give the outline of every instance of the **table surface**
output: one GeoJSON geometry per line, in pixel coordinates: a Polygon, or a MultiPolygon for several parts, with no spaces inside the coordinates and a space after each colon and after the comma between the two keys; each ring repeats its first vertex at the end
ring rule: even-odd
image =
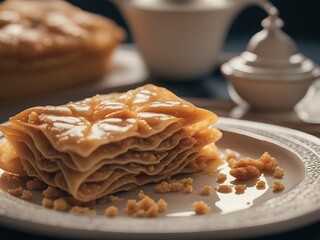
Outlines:
{"type": "MultiPolygon", "coordinates": [[[[178,95],[186,98],[197,105],[201,107],[207,108],[215,111],[218,115],[222,116],[233,117],[231,114],[236,105],[231,101],[227,89],[227,82],[222,77],[219,71],[215,70],[210,76],[200,80],[181,84],[181,83],[168,82],[162,81],[160,82],[153,79],[147,80],[158,85],[166,87],[174,92],[178,95]]],[[[295,128],[312,134],[319,137],[320,135],[320,122],[311,124],[303,122],[293,112],[281,113],[271,113],[266,115],[250,112],[241,116],[240,118],[272,123],[284,126],[295,128]]],[[[288,232],[253,239],[260,240],[305,239],[316,240],[320,240],[320,221],[288,232]]],[[[309,40],[301,39],[296,41],[302,53],[311,58],[317,63],[320,64],[320,46],[316,40],[309,40]]],[[[49,236],[41,236],[15,230],[16,229],[10,229],[4,226],[0,226],[0,234],[2,239],[30,239],[37,240],[43,239],[54,240],[49,236]]],[[[247,39],[242,39],[232,40],[226,43],[225,51],[238,52],[244,49],[247,39]]],[[[9,116],[1,116],[5,118],[9,116]]]]}

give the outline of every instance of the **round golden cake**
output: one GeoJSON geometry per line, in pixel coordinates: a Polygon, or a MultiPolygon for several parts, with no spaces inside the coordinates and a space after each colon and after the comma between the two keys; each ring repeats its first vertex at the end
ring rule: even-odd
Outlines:
{"type": "Polygon", "coordinates": [[[41,0],[8,0],[0,4],[0,99],[7,99],[37,94],[71,87],[99,79],[107,71],[112,53],[116,47],[125,37],[125,32],[111,20],[101,16],[86,12],[64,1],[58,0],[45,1],[41,0]]]}

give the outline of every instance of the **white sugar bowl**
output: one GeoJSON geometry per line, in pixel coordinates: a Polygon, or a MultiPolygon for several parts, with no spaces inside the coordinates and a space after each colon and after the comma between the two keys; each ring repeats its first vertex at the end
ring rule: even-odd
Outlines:
{"type": "Polygon", "coordinates": [[[262,23],[264,29],[253,36],[249,43],[246,51],[222,65],[221,70],[223,74],[230,82],[231,86],[240,97],[254,109],[272,111],[290,110],[304,97],[313,81],[320,77],[320,71],[317,65],[299,53],[295,44],[291,38],[280,29],[284,25],[277,15],[277,11],[273,11],[274,14],[270,14],[262,23]]]}

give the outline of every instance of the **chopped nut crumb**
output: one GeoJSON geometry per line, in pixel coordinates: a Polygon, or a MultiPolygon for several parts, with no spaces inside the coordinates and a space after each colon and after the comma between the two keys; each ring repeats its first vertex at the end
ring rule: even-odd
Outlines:
{"type": "Polygon", "coordinates": [[[167,207],[167,203],[162,199],[160,199],[157,203],[152,199],[141,191],[140,190],[139,195],[140,200],[138,201],[131,199],[128,200],[125,208],[125,212],[128,216],[139,217],[157,217],[159,213],[163,212],[165,211],[167,207]]]}
{"type": "Polygon", "coordinates": [[[47,188],[47,184],[45,184],[45,183],[41,181],[37,178],[34,177],[33,179],[29,180],[26,184],[27,189],[32,190],[45,190],[47,188]]]}
{"type": "Polygon", "coordinates": [[[231,169],[232,168],[237,164],[237,160],[233,158],[232,157],[229,161],[228,159],[228,165],[231,169]]]}
{"type": "Polygon", "coordinates": [[[69,211],[70,213],[79,214],[91,215],[95,215],[97,214],[96,211],[92,210],[91,209],[87,207],[73,206],[69,211]]]}
{"type": "Polygon", "coordinates": [[[53,209],[57,211],[67,211],[70,207],[70,206],[67,201],[63,198],[60,198],[53,201],[53,209]]]}
{"type": "Polygon", "coordinates": [[[139,199],[142,199],[148,195],[144,194],[144,193],[141,189],[138,194],[139,199]]]}
{"type": "Polygon", "coordinates": [[[108,195],[108,200],[111,202],[118,202],[123,200],[125,200],[117,196],[112,195],[108,195]]]}
{"type": "Polygon", "coordinates": [[[45,197],[42,199],[42,206],[44,206],[44,207],[52,209],[53,207],[53,200],[45,197]]]}
{"type": "Polygon", "coordinates": [[[117,196],[111,195],[107,195],[105,196],[104,196],[96,200],[96,203],[99,204],[103,204],[109,202],[113,202],[111,203],[123,201],[124,199],[117,196]]]}
{"type": "Polygon", "coordinates": [[[218,183],[222,183],[226,181],[227,177],[227,175],[223,173],[219,173],[218,178],[217,176],[217,181],[218,183]]]}
{"type": "Polygon", "coordinates": [[[118,214],[118,208],[114,206],[109,206],[109,207],[105,209],[105,211],[104,215],[108,217],[116,217],[118,214]]]}
{"type": "Polygon", "coordinates": [[[163,199],[162,198],[157,202],[158,208],[159,213],[165,212],[167,209],[167,202],[163,199]]]}
{"type": "Polygon", "coordinates": [[[5,190],[11,195],[17,197],[21,197],[22,194],[24,190],[22,187],[16,187],[18,188],[10,189],[5,190]]]}
{"type": "Polygon", "coordinates": [[[182,191],[187,194],[191,194],[193,191],[193,186],[189,185],[187,186],[186,186],[184,190],[182,191]]]}
{"type": "Polygon", "coordinates": [[[64,192],[61,190],[60,189],[49,186],[48,185],[47,189],[46,189],[42,192],[43,196],[51,199],[57,199],[63,196],[64,196],[64,192]]]}
{"type": "Polygon", "coordinates": [[[185,178],[178,180],[174,179],[166,181],[163,181],[155,186],[154,189],[156,192],[161,193],[174,192],[185,191],[187,187],[193,184],[193,179],[191,178],[185,178]]]}
{"type": "Polygon", "coordinates": [[[263,163],[263,167],[262,171],[264,171],[272,173],[274,172],[277,165],[278,165],[277,161],[274,157],[270,156],[271,155],[267,152],[266,152],[259,158],[259,162],[260,161],[263,163]]]}
{"type": "Polygon", "coordinates": [[[213,191],[213,190],[212,186],[208,185],[205,185],[202,189],[200,193],[201,195],[205,196],[212,195],[213,191]]]}
{"type": "Polygon", "coordinates": [[[31,200],[33,196],[33,193],[29,190],[23,190],[21,197],[22,199],[27,200],[31,200]]]}
{"type": "Polygon", "coordinates": [[[234,187],[235,189],[235,193],[238,194],[243,194],[247,188],[246,184],[239,184],[234,187]]]}
{"type": "Polygon", "coordinates": [[[284,190],[285,187],[284,187],[283,183],[279,182],[281,181],[275,180],[273,182],[273,192],[278,192],[284,190]]]}
{"type": "Polygon", "coordinates": [[[208,206],[205,202],[201,201],[196,201],[194,202],[193,203],[193,208],[196,214],[199,215],[207,214],[211,212],[211,207],[208,206]]]}
{"type": "Polygon", "coordinates": [[[239,180],[244,180],[253,179],[259,177],[261,174],[261,172],[273,173],[277,175],[274,176],[281,176],[281,169],[277,168],[278,164],[275,158],[271,156],[270,156],[268,152],[266,152],[258,159],[247,158],[239,161],[231,168],[230,173],[234,177],[239,180]],[[275,173],[276,169],[277,169],[277,173],[275,173]]]}
{"type": "Polygon", "coordinates": [[[284,170],[280,167],[278,165],[275,169],[273,176],[276,178],[280,179],[283,178],[284,174],[284,170]]]}
{"type": "Polygon", "coordinates": [[[251,165],[246,166],[242,167],[237,167],[238,164],[237,164],[230,170],[229,174],[239,180],[246,180],[256,178],[258,178],[261,174],[260,170],[255,166],[251,165]]]}
{"type": "Polygon", "coordinates": [[[256,185],[256,188],[259,190],[265,189],[266,185],[266,182],[261,180],[262,181],[258,181],[256,185]]]}
{"type": "Polygon", "coordinates": [[[232,191],[232,187],[228,185],[220,185],[216,188],[218,192],[223,193],[231,193],[232,191]]]}

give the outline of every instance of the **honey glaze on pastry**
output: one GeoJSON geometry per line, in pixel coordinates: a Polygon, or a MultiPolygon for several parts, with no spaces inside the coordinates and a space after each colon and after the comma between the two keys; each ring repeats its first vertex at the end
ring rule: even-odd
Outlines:
{"type": "Polygon", "coordinates": [[[85,202],[116,192],[133,189],[138,186],[167,179],[176,174],[202,171],[213,172],[221,163],[215,142],[221,138],[221,132],[212,126],[219,118],[212,112],[198,108],[186,101],[179,98],[168,90],[152,85],[148,85],[123,93],[115,93],[104,95],[99,95],[76,102],[71,102],[65,105],[57,106],[34,107],[26,110],[11,118],[8,125],[0,127],[5,137],[5,141],[2,146],[8,141],[12,147],[6,149],[15,153],[6,155],[15,160],[1,159],[3,169],[18,173],[24,172],[28,175],[36,177],[53,187],[57,187],[69,193],[78,200],[85,202]]]}
{"type": "Polygon", "coordinates": [[[1,86],[0,99],[9,98],[25,95],[30,95],[44,91],[50,91],[73,86],[99,78],[106,72],[111,55],[116,46],[124,39],[125,33],[112,20],[93,14],[84,11],[64,1],[58,0],[43,1],[39,0],[8,0],[0,4],[0,82],[1,86]]]}

